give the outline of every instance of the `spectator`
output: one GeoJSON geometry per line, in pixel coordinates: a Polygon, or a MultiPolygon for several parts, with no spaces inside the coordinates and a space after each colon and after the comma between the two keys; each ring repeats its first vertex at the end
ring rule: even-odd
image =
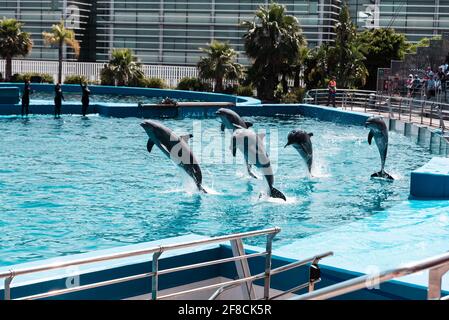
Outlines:
{"type": "Polygon", "coordinates": [[[435,95],[437,83],[436,83],[434,75],[432,71],[430,71],[427,75],[428,78],[425,83],[426,96],[428,100],[433,98],[435,95]]]}
{"type": "Polygon", "coordinates": [[[407,93],[407,97],[411,97],[413,92],[414,78],[412,74],[410,74],[406,82],[407,93]]]}
{"type": "Polygon", "coordinates": [[[336,98],[337,86],[336,82],[336,78],[337,77],[333,76],[332,77],[328,84],[328,97],[327,106],[329,106],[332,99],[332,101],[333,107],[336,108],[336,101],[335,103],[336,98]]]}
{"type": "Polygon", "coordinates": [[[445,70],[445,66],[443,65],[439,67],[438,76],[439,79],[441,92],[446,93],[446,81],[447,79],[445,70]]]}

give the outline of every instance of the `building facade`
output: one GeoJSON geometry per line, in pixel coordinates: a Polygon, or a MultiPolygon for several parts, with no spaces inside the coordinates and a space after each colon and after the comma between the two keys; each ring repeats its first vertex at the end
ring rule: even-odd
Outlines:
{"type": "MultiPolygon", "coordinates": [[[[188,65],[195,65],[201,55],[200,48],[213,40],[228,41],[239,53],[239,62],[247,63],[244,53],[242,37],[245,31],[240,26],[242,21],[252,19],[259,6],[269,4],[268,0],[78,0],[1,0],[0,5],[0,17],[13,17],[25,23],[24,30],[31,33],[34,44],[33,51],[27,58],[31,59],[52,60],[57,59],[57,50],[44,44],[40,33],[50,30],[52,24],[64,19],[68,27],[73,28],[81,44],[80,60],[103,62],[108,61],[112,48],[131,48],[145,64],[188,65]]],[[[418,41],[423,37],[431,37],[449,28],[449,0],[348,0],[352,17],[360,29],[382,27],[390,27],[406,34],[410,41],[418,41]]],[[[342,2],[341,0],[277,0],[286,7],[288,13],[297,16],[310,47],[334,41],[334,28],[342,2]]],[[[74,59],[73,53],[67,48],[66,59],[74,59]]]]}
{"type": "Polygon", "coordinates": [[[351,15],[359,29],[370,28],[392,28],[399,32],[404,33],[409,41],[413,42],[417,42],[424,37],[430,38],[436,35],[441,35],[443,31],[449,30],[449,0],[349,0],[351,15]]]}
{"type": "MultiPolygon", "coordinates": [[[[195,65],[201,54],[199,48],[214,40],[227,41],[240,53],[239,58],[240,62],[247,62],[243,52],[242,34],[246,31],[239,26],[242,21],[252,19],[260,5],[268,4],[270,1],[250,0],[76,0],[3,0],[0,4],[0,17],[13,17],[25,23],[24,30],[31,33],[34,43],[33,52],[26,58],[48,60],[57,59],[57,50],[43,44],[41,33],[50,29],[52,24],[59,22],[64,17],[68,26],[74,29],[81,44],[81,61],[108,61],[112,48],[131,48],[144,63],[153,64],[184,65],[195,65]]],[[[309,44],[315,46],[332,40],[334,36],[333,27],[336,21],[341,0],[280,0],[287,8],[289,14],[295,15],[299,20],[309,44]]],[[[67,49],[67,59],[74,58],[70,49],[67,49]]]]}

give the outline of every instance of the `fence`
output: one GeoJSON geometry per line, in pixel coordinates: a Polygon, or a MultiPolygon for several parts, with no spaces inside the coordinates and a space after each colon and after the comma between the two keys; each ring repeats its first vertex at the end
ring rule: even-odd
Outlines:
{"type": "MultiPolygon", "coordinates": [[[[443,103],[447,97],[445,91],[437,91],[435,97],[430,98],[424,97],[414,98],[395,95],[388,95],[378,94],[373,91],[358,90],[340,89],[336,96],[336,105],[346,109],[386,115],[391,118],[440,128],[443,134],[446,132],[445,121],[449,120],[449,103],[443,103]]],[[[307,92],[305,102],[312,103],[318,105],[328,105],[328,93],[327,89],[315,89],[307,92]]]]}
{"type": "MultiPolygon", "coordinates": [[[[142,69],[146,77],[155,77],[163,79],[171,87],[176,87],[180,79],[187,77],[198,77],[198,72],[196,67],[157,65],[143,65],[142,69]]],[[[47,73],[53,76],[56,82],[58,71],[58,61],[24,60],[12,60],[12,73],[25,73],[30,72],[47,73]]],[[[100,81],[100,73],[105,63],[73,62],[63,62],[63,78],[68,75],[83,75],[91,81],[100,81]]],[[[0,71],[4,76],[5,68],[5,60],[0,60],[0,71]]]]}

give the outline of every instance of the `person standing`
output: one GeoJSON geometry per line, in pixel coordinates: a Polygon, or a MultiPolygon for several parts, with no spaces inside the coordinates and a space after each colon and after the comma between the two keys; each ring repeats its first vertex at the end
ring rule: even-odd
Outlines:
{"type": "Polygon", "coordinates": [[[89,99],[90,91],[87,85],[87,83],[83,84],[81,82],[82,94],[82,100],[81,98],[82,106],[82,113],[83,117],[85,117],[89,106],[89,99]]]}
{"type": "Polygon", "coordinates": [[[433,98],[434,97],[435,97],[436,90],[436,86],[437,84],[435,80],[433,72],[430,71],[428,74],[428,78],[425,83],[426,95],[426,96],[428,100],[433,98]]]}
{"type": "Polygon", "coordinates": [[[328,100],[327,105],[328,107],[332,99],[332,101],[333,107],[336,108],[336,101],[335,103],[336,97],[336,93],[337,89],[336,85],[336,78],[334,75],[329,82],[328,85],[328,100]]]}
{"type": "Polygon", "coordinates": [[[29,112],[30,94],[31,93],[30,82],[29,80],[25,80],[23,92],[21,101],[22,103],[22,105],[21,114],[23,118],[24,116],[28,117],[29,112]]]}
{"type": "Polygon", "coordinates": [[[411,97],[413,95],[413,91],[414,79],[412,74],[410,74],[406,82],[407,93],[407,97],[411,97]]]}
{"type": "Polygon", "coordinates": [[[61,114],[62,100],[66,101],[65,100],[62,93],[62,89],[60,83],[57,83],[55,87],[55,96],[54,100],[55,106],[55,118],[59,118],[61,114]]]}

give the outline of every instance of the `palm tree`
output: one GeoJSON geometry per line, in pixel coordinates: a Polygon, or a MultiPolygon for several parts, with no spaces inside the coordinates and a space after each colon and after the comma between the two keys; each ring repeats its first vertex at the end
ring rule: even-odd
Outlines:
{"type": "Polygon", "coordinates": [[[334,66],[335,70],[334,72],[337,79],[338,86],[344,88],[354,88],[365,84],[368,72],[364,63],[365,58],[361,50],[363,45],[357,43],[357,34],[356,27],[352,21],[347,3],[345,3],[340,11],[339,20],[336,24],[335,29],[336,37],[333,49],[334,66]]]}
{"type": "Polygon", "coordinates": [[[301,47],[306,44],[300,25],[296,17],[290,15],[286,15],[286,10],[284,6],[276,3],[272,3],[267,7],[260,7],[257,11],[254,21],[244,21],[241,25],[248,30],[243,36],[246,54],[254,61],[249,74],[253,77],[253,81],[257,87],[258,95],[261,99],[272,100],[274,97],[274,92],[279,82],[279,75],[283,74],[285,80],[286,71],[285,66],[297,60],[301,47]]]}
{"type": "Polygon", "coordinates": [[[237,57],[237,52],[233,49],[232,49],[228,43],[224,43],[214,40],[209,44],[207,48],[201,48],[199,49],[208,55],[201,58],[197,65],[199,72],[199,76],[204,79],[215,79],[215,92],[223,92],[223,79],[236,80],[242,77],[243,73],[243,66],[240,64],[235,62],[235,58],[237,57]]]}
{"type": "Polygon", "coordinates": [[[121,49],[114,49],[111,54],[111,58],[107,66],[106,65],[104,71],[107,71],[113,79],[116,85],[122,86],[137,82],[144,77],[144,75],[138,57],[134,55],[133,50],[126,48],[121,49]]]}
{"type": "Polygon", "coordinates": [[[9,19],[5,18],[0,21],[0,56],[6,60],[5,71],[5,77],[6,81],[10,80],[12,73],[12,58],[19,56],[25,56],[30,53],[33,45],[31,38],[29,33],[22,31],[23,23],[21,23],[15,19],[9,19]]]}
{"type": "Polygon", "coordinates": [[[58,67],[58,83],[62,83],[62,69],[63,53],[63,49],[64,45],[70,46],[74,51],[76,57],[78,57],[80,49],[79,42],[75,39],[75,35],[74,31],[66,28],[63,20],[59,23],[52,26],[51,32],[43,32],[42,34],[44,41],[47,45],[54,45],[58,46],[58,57],[59,62],[58,67]]]}

